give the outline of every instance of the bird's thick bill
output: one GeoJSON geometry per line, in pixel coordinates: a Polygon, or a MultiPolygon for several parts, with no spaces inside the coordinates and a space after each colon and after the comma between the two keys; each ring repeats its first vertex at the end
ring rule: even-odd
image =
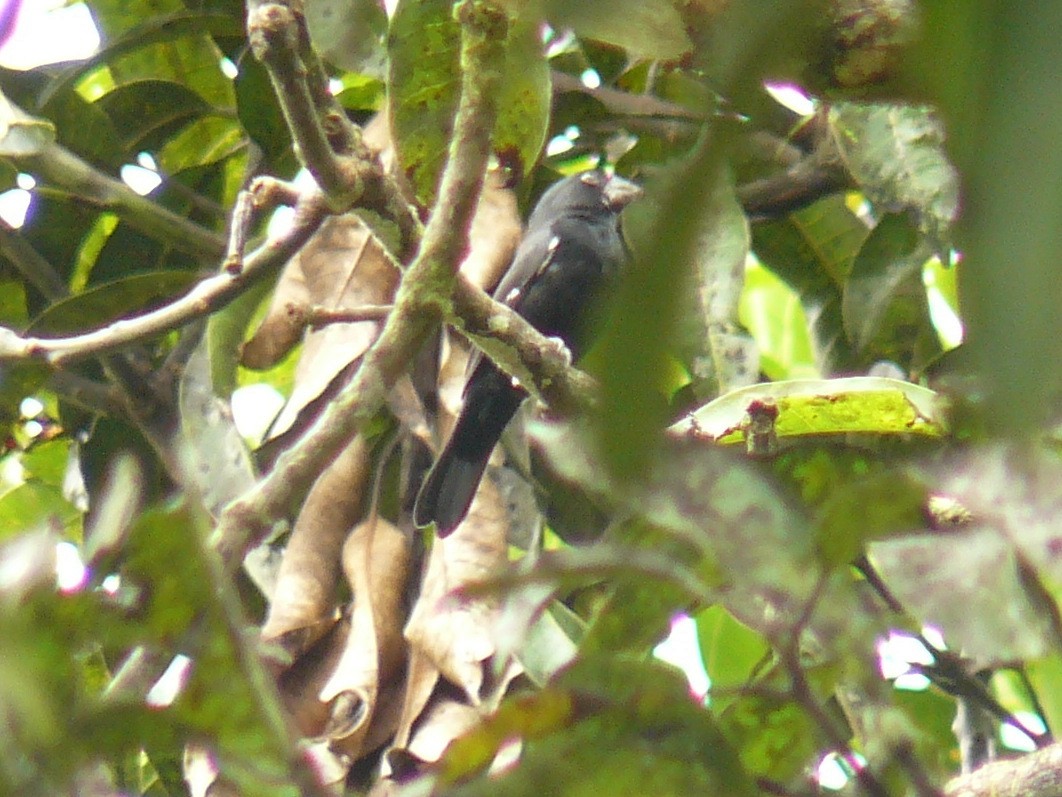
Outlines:
{"type": "Polygon", "coordinates": [[[618,211],[642,195],[643,189],[636,184],[619,176],[613,175],[609,179],[604,189],[605,202],[611,210],[618,211]]]}

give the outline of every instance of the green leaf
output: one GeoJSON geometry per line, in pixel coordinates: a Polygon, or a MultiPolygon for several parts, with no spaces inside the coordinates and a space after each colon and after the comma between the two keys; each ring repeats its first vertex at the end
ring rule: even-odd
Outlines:
{"type": "Polygon", "coordinates": [[[69,464],[70,440],[65,438],[58,438],[33,445],[22,456],[22,462],[27,478],[32,478],[54,487],[62,488],[69,464]]]}
{"type": "Polygon", "coordinates": [[[915,691],[897,689],[892,692],[892,700],[903,713],[912,730],[917,731],[910,734],[921,762],[934,782],[943,782],[954,775],[955,762],[959,754],[953,725],[956,709],[955,701],[951,696],[934,689],[915,691]]]}
{"type": "Polygon", "coordinates": [[[224,506],[247,491],[256,481],[248,451],[236,427],[228,404],[215,395],[211,377],[210,364],[205,345],[200,345],[188,362],[179,387],[179,405],[181,430],[191,474],[195,479],[206,507],[215,517],[224,506]]]}
{"type": "MultiPolygon", "coordinates": [[[[97,209],[73,198],[35,192],[26,220],[20,232],[45,260],[55,268],[62,280],[69,280],[75,272],[79,257],[79,251],[85,238],[95,227],[100,214],[97,209]]],[[[31,315],[41,310],[40,305],[30,308],[31,315]]]]}
{"type": "Polygon", "coordinates": [[[56,125],[58,142],[108,173],[113,174],[128,157],[118,127],[96,104],[88,102],[79,94],[71,88],[60,91],[45,91],[48,98],[39,111],[56,125]]]}
{"type": "Polygon", "coordinates": [[[795,702],[769,694],[756,694],[742,697],[729,705],[721,720],[722,728],[740,753],[742,765],[751,773],[783,782],[803,771],[813,762],[821,744],[818,737],[821,732],[795,702]]]}
{"type": "Polygon", "coordinates": [[[581,38],[591,39],[623,48],[635,57],[656,60],[675,60],[692,50],[692,42],[687,34],[681,17],[671,0],[546,0],[546,16],[554,27],[571,29],[581,38]]]}
{"type": "MultiPolygon", "coordinates": [[[[598,440],[606,468],[624,478],[641,478],[648,467],[660,429],[669,413],[668,405],[676,385],[669,383],[669,366],[673,361],[677,331],[705,230],[715,224],[712,218],[714,192],[704,188],[720,184],[723,164],[699,153],[668,165],[646,181],[644,196],[625,211],[624,227],[629,214],[635,226],[651,233],[632,240],[634,256],[608,307],[588,370],[601,381],[602,395],[598,440]]],[[[714,209],[724,214],[723,229],[726,225],[725,203],[714,209]]],[[[741,235],[741,224],[730,228],[729,233],[741,235]]]]}
{"type": "Polygon", "coordinates": [[[873,543],[869,552],[883,578],[900,601],[923,621],[939,625],[950,644],[977,660],[979,665],[1046,656],[1057,643],[1060,594],[1056,585],[1062,582],[1062,556],[1059,549],[1059,508],[1062,504],[1062,464],[1056,452],[1035,444],[996,444],[963,450],[925,470],[925,477],[933,492],[954,500],[970,517],[960,526],[937,533],[873,543]]]}
{"type": "Polygon", "coordinates": [[[247,51],[240,60],[238,66],[239,71],[235,83],[238,117],[246,133],[262,151],[266,166],[276,169],[282,176],[293,176],[298,168],[286,122],[280,109],[274,89],[264,66],[247,51]]]}
{"type": "Polygon", "coordinates": [[[945,433],[945,423],[939,398],[933,391],[904,381],[873,377],[850,377],[830,380],[796,380],[760,384],[734,391],[705,405],[670,428],[674,434],[709,438],[724,444],[746,442],[749,407],[757,403],[775,405],[778,411],[773,430],[777,438],[863,433],[889,435],[940,437],[945,433]]]}
{"type": "Polygon", "coordinates": [[[546,140],[552,97],[550,72],[538,24],[518,17],[513,23],[510,31],[502,82],[498,96],[499,113],[492,140],[494,150],[505,163],[519,163],[521,174],[529,174],[538,159],[546,140]]]}
{"type": "Polygon", "coordinates": [[[739,308],[739,316],[742,326],[749,330],[759,349],[761,369],[770,380],[778,380],[817,377],[806,317],[798,296],[775,274],[755,261],[746,268],[745,285],[739,308]]]}
{"type": "Polygon", "coordinates": [[[962,6],[935,0],[924,5],[923,39],[913,55],[918,75],[937,102],[948,126],[949,146],[963,179],[963,263],[960,286],[971,361],[976,365],[986,393],[983,417],[993,431],[1028,436],[1054,412],[1055,398],[1062,383],[1062,336],[1059,331],[1058,253],[1062,250],[1062,231],[1058,211],[1062,198],[1062,151],[1055,143],[1062,139],[1062,97],[1059,85],[1048,77],[1061,69],[1056,33],[1062,26],[1062,5],[1044,0],[1027,9],[1019,25],[1004,4],[982,0],[962,6]]]}
{"type": "Polygon", "coordinates": [[[105,95],[96,103],[110,118],[119,136],[121,145],[127,152],[134,153],[144,150],[154,151],[160,148],[170,136],[187,123],[209,112],[211,108],[200,95],[181,83],[164,80],[139,80],[122,85],[105,95]]]}
{"type": "Polygon", "coordinates": [[[60,487],[33,480],[25,483],[9,491],[0,498],[0,539],[7,539],[36,526],[55,523],[64,528],[72,528],[81,521],[81,513],[64,498],[60,487]]]}
{"type": "Polygon", "coordinates": [[[0,365],[0,436],[0,440],[8,440],[13,431],[12,425],[19,420],[19,408],[23,399],[33,394],[45,384],[50,373],[50,369],[42,363],[31,361],[20,361],[0,365]]]}
{"type": "Polygon", "coordinates": [[[154,307],[181,294],[196,281],[196,275],[188,272],[172,271],[136,275],[97,287],[56,303],[35,319],[29,331],[34,334],[46,334],[59,335],[91,329],[154,307]]]}
{"type": "MultiPolygon", "coordinates": [[[[85,239],[79,258],[78,275],[91,288],[127,279],[136,274],[187,271],[199,267],[202,262],[185,253],[180,252],[129,224],[119,221],[115,225],[116,215],[101,214],[98,225],[85,239]]],[[[165,197],[165,191],[155,193],[156,202],[165,197]]],[[[80,279],[72,282],[72,288],[78,285],[80,279]]]]}
{"type": "Polygon", "coordinates": [[[198,93],[209,104],[217,108],[231,108],[234,104],[231,82],[220,71],[220,53],[210,36],[244,37],[246,33],[231,15],[187,11],[177,0],[93,0],[93,10],[109,43],[94,56],[74,66],[54,82],[52,91],[65,90],[91,74],[101,65],[106,65],[116,85],[147,79],[169,80],[184,84],[198,93]]]}
{"type": "Polygon", "coordinates": [[[1025,667],[1039,702],[1043,709],[1047,726],[1052,729],[1062,728],[1062,653],[1056,651],[1047,656],[1028,662],[1025,667]]]}
{"type": "Polygon", "coordinates": [[[570,795],[610,794],[619,797],[637,797],[649,793],[663,797],[699,794],[724,794],[742,797],[759,793],[710,713],[689,698],[684,678],[677,670],[659,662],[598,658],[576,662],[545,690],[525,699],[509,701],[493,716],[449,748],[442,764],[443,783],[450,786],[455,780],[489,764],[495,750],[508,739],[521,738],[524,742],[520,765],[503,774],[468,783],[452,792],[463,795],[538,795],[546,782],[551,793],[570,795]]]}
{"type": "Polygon", "coordinates": [[[56,140],[56,129],[51,122],[31,116],[15,106],[4,96],[0,93],[0,156],[18,158],[39,154],[56,140]]]}
{"type": "Polygon", "coordinates": [[[940,345],[931,321],[922,272],[929,255],[928,248],[905,215],[886,215],[876,226],[861,248],[844,288],[842,310],[845,327],[849,337],[864,360],[887,359],[900,364],[905,370],[916,371],[940,353],[940,345]]]}
{"type": "MultiPolygon", "coordinates": [[[[273,285],[265,280],[251,286],[238,297],[208,319],[206,338],[208,347],[214,394],[227,399],[237,386],[239,375],[239,361],[241,348],[246,338],[252,321],[262,314],[263,302],[272,295],[273,285]]],[[[258,373],[255,378],[256,382],[269,381],[264,374],[258,373]]]]}
{"type": "Polygon", "coordinates": [[[943,146],[944,134],[943,127],[932,109],[909,105],[836,103],[830,107],[830,122],[837,132],[836,138],[847,168],[863,192],[875,205],[888,212],[914,211],[923,230],[938,249],[946,246],[949,228],[958,213],[958,174],[945,154],[943,146]]]}
{"type": "Polygon", "coordinates": [[[215,163],[236,153],[246,147],[246,140],[242,129],[236,121],[226,117],[209,116],[194,121],[178,134],[168,141],[159,154],[159,165],[163,170],[172,174],[191,168],[215,163]]]}
{"type": "Polygon", "coordinates": [[[13,328],[19,328],[24,327],[28,320],[26,288],[22,280],[14,278],[5,274],[0,274],[0,324],[13,328]]]}
{"type": "MultiPolygon", "coordinates": [[[[749,339],[737,330],[738,309],[744,283],[745,265],[749,249],[749,226],[729,179],[720,179],[706,210],[694,262],[684,294],[686,298],[676,311],[679,318],[675,344],[678,355],[691,379],[691,387],[696,396],[703,399],[757,381],[759,374],[757,353],[752,349],[749,339]]],[[[646,244],[655,234],[655,221],[649,203],[636,203],[624,217],[624,230],[634,251],[645,258],[646,244]]]]}
{"type": "MultiPolygon", "coordinates": [[[[459,96],[462,71],[459,61],[461,28],[452,15],[450,0],[406,0],[400,4],[391,22],[388,41],[391,128],[402,169],[410,176],[416,196],[425,206],[431,206],[449,147],[449,139],[459,96]]],[[[493,136],[494,150],[504,157],[515,158],[522,174],[529,173],[544,143],[548,121],[550,90],[548,66],[536,26],[528,22],[516,22],[511,26],[504,70],[498,97],[498,115],[493,136]]]]}
{"type": "Polygon", "coordinates": [[[868,551],[871,561],[896,598],[922,622],[939,626],[950,644],[963,650],[964,655],[974,658],[978,668],[1047,655],[1052,632],[1048,620],[1030,598],[1019,575],[1019,561],[1012,546],[992,529],[977,526],[958,533],[929,534],[872,542],[868,551]]]}
{"type": "Polygon", "coordinates": [[[736,691],[751,682],[756,668],[764,663],[771,649],[766,640],[758,633],[736,619],[721,606],[715,605],[704,610],[695,617],[699,643],[706,670],[711,680],[711,706],[717,714],[722,713],[736,698],[736,691]]]}
{"type": "Polygon", "coordinates": [[[383,5],[375,0],[316,0],[305,7],[306,20],[316,49],[327,60],[343,70],[382,78],[385,74],[387,57],[384,42],[388,21],[383,5]]]}
{"type": "Polygon", "coordinates": [[[809,207],[790,214],[783,220],[753,226],[753,250],[759,260],[791,286],[798,294],[811,322],[817,363],[824,376],[861,367],[845,336],[841,313],[841,288],[850,273],[855,258],[869,232],[865,224],[846,206],[843,196],[834,196],[822,200],[809,207]]]}
{"type": "Polygon", "coordinates": [[[925,485],[911,477],[899,472],[884,470],[879,466],[871,474],[842,483],[835,482],[817,512],[815,534],[822,561],[832,567],[842,567],[856,560],[869,541],[906,532],[917,531],[924,527],[925,509],[928,497],[925,485]]]}

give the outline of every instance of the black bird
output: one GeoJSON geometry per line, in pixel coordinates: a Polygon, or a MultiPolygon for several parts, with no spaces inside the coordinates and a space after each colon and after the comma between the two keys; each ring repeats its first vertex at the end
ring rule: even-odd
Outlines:
{"type": "MultiPolygon", "coordinates": [[[[640,188],[629,181],[597,171],[589,171],[559,180],[544,193],[529,218],[526,232],[510,266],[495,290],[494,298],[510,306],[543,334],[562,339],[576,359],[584,348],[588,323],[595,315],[594,308],[629,257],[619,225],[619,211],[642,193],[640,188]]],[[[414,521],[419,527],[435,522],[438,535],[445,537],[464,519],[496,442],[528,393],[485,356],[474,365],[464,389],[464,405],[451,436],[421,487],[414,507],[414,521]]]]}

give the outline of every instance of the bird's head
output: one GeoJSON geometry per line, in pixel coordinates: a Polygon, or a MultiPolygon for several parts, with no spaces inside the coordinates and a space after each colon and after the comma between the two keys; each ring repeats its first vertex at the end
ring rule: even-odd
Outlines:
{"type": "Polygon", "coordinates": [[[539,201],[529,221],[529,226],[534,226],[537,218],[553,218],[567,215],[586,216],[616,214],[642,194],[642,188],[630,181],[615,175],[610,175],[601,170],[592,170],[566,177],[550,187],[539,201]]]}

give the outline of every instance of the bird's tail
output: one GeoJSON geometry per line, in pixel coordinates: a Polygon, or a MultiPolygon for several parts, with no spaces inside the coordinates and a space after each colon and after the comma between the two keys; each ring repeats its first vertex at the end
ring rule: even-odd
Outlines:
{"type": "Polygon", "coordinates": [[[468,511],[494,447],[509,421],[525,397],[524,393],[507,382],[488,384],[497,380],[484,379],[478,382],[466,398],[465,406],[445,447],[422,484],[414,506],[414,522],[419,528],[435,522],[437,534],[442,537],[449,535],[464,518],[468,511]]]}
{"type": "Polygon", "coordinates": [[[414,521],[417,526],[425,526],[435,522],[438,536],[444,537],[450,534],[464,518],[468,511],[490,456],[489,450],[485,455],[473,459],[450,451],[444,451],[428,474],[418,494],[414,508],[414,521]]]}

